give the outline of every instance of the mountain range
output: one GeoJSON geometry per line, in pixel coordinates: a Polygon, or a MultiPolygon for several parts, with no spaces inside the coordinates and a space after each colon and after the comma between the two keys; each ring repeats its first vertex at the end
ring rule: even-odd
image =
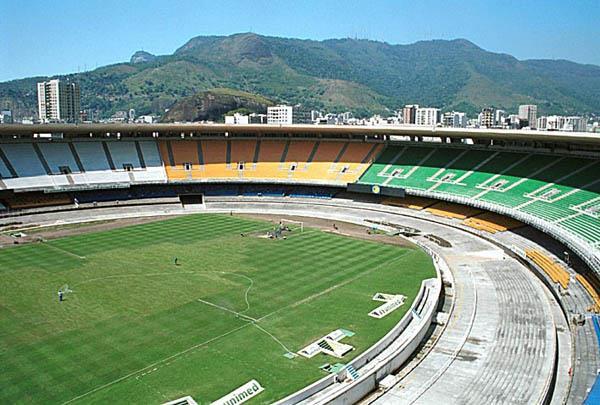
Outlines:
{"type": "MultiPolygon", "coordinates": [[[[519,104],[538,104],[539,114],[583,115],[600,113],[600,66],[579,64],[564,60],[519,60],[509,55],[489,52],[464,39],[422,41],[407,45],[395,45],[372,40],[336,39],[318,41],[262,36],[250,32],[226,36],[200,36],[191,39],[172,54],[156,56],[144,51],[137,51],[129,62],[119,63],[81,73],[57,76],[78,82],[81,88],[82,108],[95,111],[105,118],[118,110],[136,109],[137,114],[162,114],[178,100],[210,89],[227,88],[256,94],[276,102],[298,104],[307,109],[321,109],[331,112],[352,111],[357,114],[389,113],[408,103],[476,113],[483,107],[493,107],[515,112],[519,104]]],[[[33,77],[0,83],[0,108],[11,108],[16,117],[36,114],[36,83],[51,77],[33,77]]]]}

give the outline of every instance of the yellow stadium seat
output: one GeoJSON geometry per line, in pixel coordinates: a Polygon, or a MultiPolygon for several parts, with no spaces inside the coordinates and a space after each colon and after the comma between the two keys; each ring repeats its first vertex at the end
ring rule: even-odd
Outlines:
{"type": "Polygon", "coordinates": [[[576,278],[579,282],[586,290],[594,303],[590,309],[594,312],[599,313],[600,311],[600,296],[590,282],[581,274],[576,274],[576,278]]]}
{"type": "Polygon", "coordinates": [[[449,218],[464,219],[468,218],[481,212],[481,211],[475,208],[462,205],[443,202],[441,202],[425,209],[427,211],[435,215],[449,218]]]}
{"type": "Polygon", "coordinates": [[[555,262],[549,257],[538,250],[534,249],[525,249],[526,256],[535,262],[550,278],[554,283],[558,283],[565,289],[567,289],[570,280],[570,276],[566,269],[561,265],[555,262]]]}

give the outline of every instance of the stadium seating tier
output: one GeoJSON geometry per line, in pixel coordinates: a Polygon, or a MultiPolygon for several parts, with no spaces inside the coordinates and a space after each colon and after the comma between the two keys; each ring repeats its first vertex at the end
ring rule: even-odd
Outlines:
{"type": "MultiPolygon", "coordinates": [[[[414,145],[388,147],[360,178],[358,183],[403,188],[408,192],[435,198],[448,199],[468,205],[481,205],[485,203],[515,212],[558,227],[596,248],[600,243],[600,179],[597,175],[600,164],[600,160],[582,157],[559,156],[548,154],[503,151],[476,148],[414,145]]],[[[469,223],[485,228],[484,224],[469,221],[469,223]]]]}

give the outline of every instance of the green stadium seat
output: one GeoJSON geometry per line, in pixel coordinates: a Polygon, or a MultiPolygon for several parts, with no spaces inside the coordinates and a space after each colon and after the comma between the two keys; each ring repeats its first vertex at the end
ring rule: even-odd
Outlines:
{"type": "Polygon", "coordinates": [[[408,144],[407,146],[395,145],[387,147],[361,177],[358,183],[403,188],[410,194],[417,194],[421,196],[454,199],[460,198],[466,204],[486,203],[493,206],[508,208],[557,226],[595,247],[600,244],[600,179],[597,174],[600,169],[600,159],[564,156],[559,158],[555,155],[494,150],[489,148],[470,148],[442,145],[437,146],[408,144]]]}

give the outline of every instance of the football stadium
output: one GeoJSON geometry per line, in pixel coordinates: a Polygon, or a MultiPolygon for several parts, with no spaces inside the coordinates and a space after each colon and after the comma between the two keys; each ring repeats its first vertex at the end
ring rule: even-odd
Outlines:
{"type": "Polygon", "coordinates": [[[81,124],[7,125],[0,126],[0,402],[5,403],[85,403],[228,404],[247,403],[309,404],[518,403],[539,404],[594,403],[600,396],[597,372],[600,368],[600,139],[590,134],[479,129],[353,126],[180,124],[81,124]]]}

